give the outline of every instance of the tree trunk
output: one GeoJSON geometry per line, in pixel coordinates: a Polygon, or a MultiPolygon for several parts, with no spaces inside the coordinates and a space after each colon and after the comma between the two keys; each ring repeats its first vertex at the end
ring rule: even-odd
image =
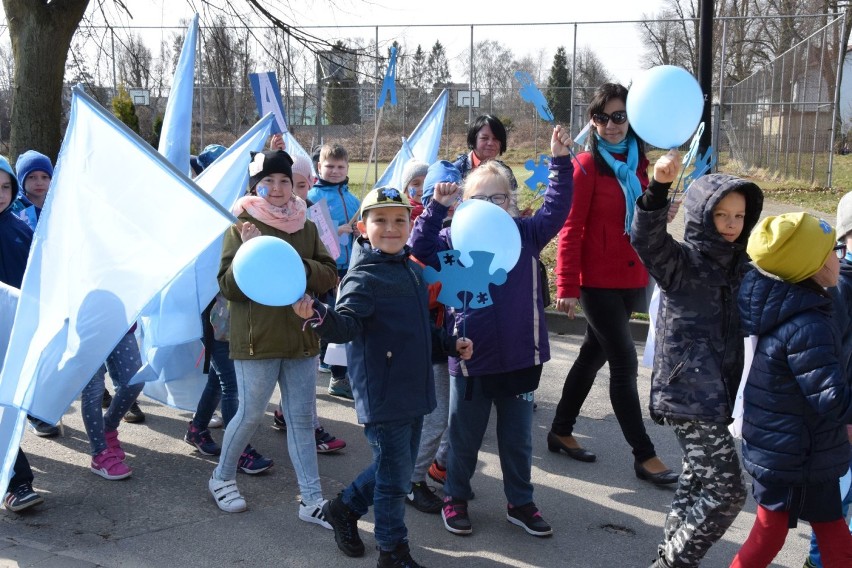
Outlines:
{"type": "Polygon", "coordinates": [[[87,8],[89,0],[54,0],[49,3],[45,0],[2,0],[9,26],[15,69],[13,92],[11,124],[10,158],[14,159],[18,154],[29,149],[34,149],[47,155],[55,162],[61,141],[62,98],[66,60],[72,38],[87,8]]]}

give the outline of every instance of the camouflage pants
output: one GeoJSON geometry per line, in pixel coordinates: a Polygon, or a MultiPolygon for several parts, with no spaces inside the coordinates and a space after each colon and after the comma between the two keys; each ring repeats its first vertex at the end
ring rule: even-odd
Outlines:
{"type": "Polygon", "coordinates": [[[664,538],[659,547],[659,553],[673,568],[698,566],[709,548],[722,537],[743,507],[746,497],[746,491],[742,477],[742,472],[734,441],[725,425],[698,421],[670,421],[683,452],[682,471],[664,529],[664,538]]]}

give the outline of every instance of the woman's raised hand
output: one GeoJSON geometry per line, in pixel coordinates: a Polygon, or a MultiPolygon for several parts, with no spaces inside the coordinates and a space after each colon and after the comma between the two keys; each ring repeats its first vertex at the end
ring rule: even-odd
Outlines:
{"type": "Polygon", "coordinates": [[[566,156],[570,154],[569,149],[573,145],[573,141],[569,134],[568,129],[560,125],[556,125],[554,128],[551,140],[551,152],[552,156],[566,156]]]}
{"type": "Polygon", "coordinates": [[[460,189],[458,184],[450,182],[440,182],[435,185],[433,197],[437,202],[447,207],[451,207],[458,199],[460,189]]]}

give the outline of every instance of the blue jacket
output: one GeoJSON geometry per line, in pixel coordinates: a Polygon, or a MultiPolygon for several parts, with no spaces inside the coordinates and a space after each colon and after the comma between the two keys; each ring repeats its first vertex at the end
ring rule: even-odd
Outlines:
{"type": "MultiPolygon", "coordinates": [[[[310,202],[316,204],[322,199],[326,200],[332,219],[337,227],[350,223],[353,217],[356,221],[360,204],[358,198],[348,190],[348,178],[342,182],[334,184],[318,178],[318,180],[308,193],[307,197],[310,202]]],[[[349,267],[352,253],[352,237],[348,235],[345,243],[341,241],[341,252],[336,261],[338,271],[344,271],[349,267]]]]}
{"type": "MultiPolygon", "coordinates": [[[[750,232],[759,219],[763,201],[762,192],[755,184],[734,176],[715,174],[704,176],[691,184],[684,203],[686,220],[684,242],[678,243],[667,231],[667,207],[651,210],[643,209],[644,198],[637,203],[631,233],[631,243],[649,272],[662,290],[655,328],[656,337],[651,391],[650,414],[660,424],[666,419],[729,423],[742,372],[743,358],[743,342],[736,304],[738,288],[748,264],[745,246],[750,232]],[[742,233],[735,242],[728,242],[716,230],[712,211],[722,199],[735,190],[746,195],[746,216],[742,233]]],[[[656,193],[651,185],[648,192],[656,193]]]]}
{"type": "Polygon", "coordinates": [[[18,183],[15,175],[5,158],[0,157],[0,169],[8,174],[11,179],[13,200],[0,213],[0,281],[16,288],[20,288],[27,262],[33,236],[33,231],[23,220],[19,218],[14,209],[16,202],[14,197],[18,192],[18,183]]]}
{"type": "Polygon", "coordinates": [[[347,273],[341,281],[339,293],[334,310],[315,300],[314,306],[324,317],[314,330],[329,342],[347,343],[347,364],[359,424],[409,419],[430,413],[436,406],[431,354],[433,340],[440,341],[446,353],[455,353],[455,340],[431,324],[428,311],[427,287],[422,275],[422,268],[410,259],[407,252],[397,255],[388,255],[373,249],[364,237],[358,237],[354,257],[347,273]]]}
{"type": "MultiPolygon", "coordinates": [[[[546,325],[539,267],[540,252],[558,233],[564,224],[572,204],[573,172],[572,157],[553,157],[551,162],[549,183],[542,206],[532,217],[515,219],[521,238],[521,250],[519,260],[502,285],[490,287],[493,305],[478,309],[457,310],[454,315],[456,333],[463,329],[474,345],[475,355],[468,361],[463,362],[454,357],[449,360],[450,373],[456,376],[477,376],[506,373],[543,364],[550,359],[548,335],[546,325]]],[[[415,222],[409,242],[414,256],[425,264],[440,270],[438,254],[442,251],[452,249],[451,228],[442,229],[442,223],[448,209],[433,199],[415,222]]]]}
{"type": "Polygon", "coordinates": [[[823,290],[809,280],[799,284],[791,284],[753,270],[744,278],[739,297],[739,309],[746,334],[759,336],[750,373],[744,392],[743,457],[747,472],[767,486],[798,486],[837,481],[849,467],[850,449],[845,425],[852,420],[852,390],[841,350],[840,332],[832,315],[832,301],[823,290]]]}

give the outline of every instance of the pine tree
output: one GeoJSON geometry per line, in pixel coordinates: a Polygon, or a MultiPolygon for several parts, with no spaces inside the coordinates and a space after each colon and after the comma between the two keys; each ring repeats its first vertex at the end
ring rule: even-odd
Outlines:
{"type": "Polygon", "coordinates": [[[564,47],[560,46],[556,51],[548,80],[546,98],[552,112],[557,123],[564,124],[570,123],[571,117],[571,78],[567,66],[567,55],[564,47]]]}
{"type": "Polygon", "coordinates": [[[428,57],[427,62],[427,76],[429,84],[436,90],[444,88],[447,84],[451,82],[451,78],[445,48],[437,39],[428,57]]]}
{"type": "MultiPolygon", "coordinates": [[[[333,59],[348,65],[352,65],[352,68],[339,67],[333,70],[333,77],[328,85],[325,112],[329,124],[355,124],[361,122],[359,86],[356,79],[355,71],[357,64],[354,58],[341,57],[336,59],[332,54],[333,59]]],[[[352,50],[339,41],[332,47],[332,52],[337,52],[349,54],[352,50]]]]}

